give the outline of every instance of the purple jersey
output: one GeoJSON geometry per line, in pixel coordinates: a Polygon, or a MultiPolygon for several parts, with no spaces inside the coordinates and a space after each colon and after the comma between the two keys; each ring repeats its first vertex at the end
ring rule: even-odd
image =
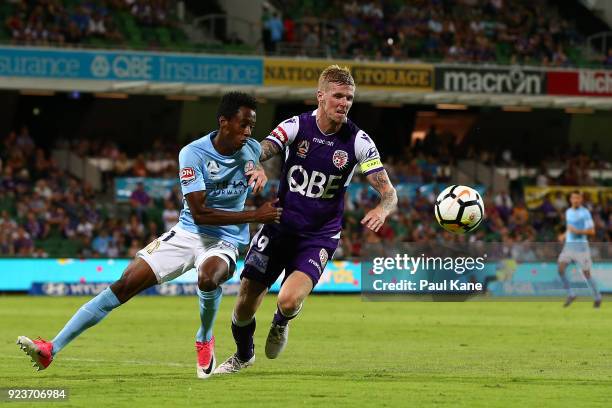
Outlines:
{"type": "Polygon", "coordinates": [[[365,175],[383,170],[379,154],[375,145],[370,137],[349,120],[335,133],[326,135],[317,127],[315,110],[291,118],[278,125],[267,138],[285,150],[285,160],[282,170],[278,197],[283,210],[281,221],[281,229],[303,236],[339,238],[344,207],[344,194],[358,164],[365,175]]]}

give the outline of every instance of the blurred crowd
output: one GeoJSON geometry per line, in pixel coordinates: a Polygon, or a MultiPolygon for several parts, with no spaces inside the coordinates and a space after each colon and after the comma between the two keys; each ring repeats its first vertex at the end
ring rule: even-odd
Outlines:
{"type": "Polygon", "coordinates": [[[410,2],[398,0],[313,0],[308,2],[289,0],[273,2],[275,8],[264,13],[263,32],[265,48],[270,54],[279,50],[279,46],[289,46],[308,56],[321,56],[326,53],[334,56],[355,59],[363,58],[381,60],[431,59],[449,62],[495,62],[558,66],[567,66],[575,62],[568,55],[568,50],[581,43],[583,39],[571,22],[561,17],[553,6],[547,0],[415,0],[410,2]]]}
{"type": "MultiPolygon", "coordinates": [[[[137,251],[176,223],[182,206],[182,196],[178,183],[161,198],[152,198],[140,182],[132,192],[129,201],[123,204],[115,202],[112,189],[97,194],[88,183],[77,179],[61,169],[45,150],[37,145],[26,125],[2,138],[0,149],[0,255],[31,257],[61,256],[96,257],[133,257],[137,251]]],[[[562,193],[547,196],[536,208],[527,209],[521,190],[485,195],[486,219],[478,230],[463,237],[444,232],[437,224],[432,208],[441,186],[448,184],[448,160],[433,154],[426,149],[416,148],[401,159],[387,160],[386,167],[394,184],[411,183],[418,185],[432,183],[433,189],[424,194],[419,187],[412,196],[400,194],[399,209],[377,234],[363,228],[360,221],[367,211],[377,205],[377,196],[365,188],[356,194],[347,194],[343,236],[336,258],[347,259],[360,256],[364,245],[384,245],[391,242],[434,242],[473,241],[515,243],[556,241],[564,228],[564,211],[569,203],[562,193]]],[[[179,146],[155,140],[151,151],[131,159],[113,142],[77,140],[68,144],[74,153],[84,156],[95,154],[116,164],[107,173],[109,184],[117,177],[126,175],[176,178],[177,172],[176,156],[179,146]],[[167,162],[165,167],[151,167],[150,162],[167,162]],[[127,161],[133,162],[130,166],[118,164],[127,161]]],[[[594,217],[597,233],[593,241],[612,242],[612,202],[585,193],[585,204],[594,217]]],[[[273,185],[265,195],[250,197],[247,202],[247,208],[253,208],[274,197],[276,189],[273,185]]],[[[573,183],[572,179],[558,178],[558,184],[573,183]]],[[[365,182],[359,174],[353,182],[365,182]]],[[[571,175],[571,163],[565,171],[571,175]]],[[[577,156],[576,162],[585,161],[577,156]]]]}
{"type": "Polygon", "coordinates": [[[12,12],[6,17],[5,26],[10,35],[12,41],[19,44],[42,45],[54,44],[59,45],[72,45],[81,43],[90,38],[99,38],[115,43],[120,43],[124,41],[124,36],[117,24],[117,13],[124,11],[130,13],[139,25],[151,27],[168,26],[174,24],[170,13],[173,0],[95,0],[71,2],[59,0],[6,0],[13,5],[12,12]]]}
{"type": "Polygon", "coordinates": [[[56,144],[56,148],[69,150],[83,158],[90,158],[96,167],[101,170],[107,183],[106,187],[112,187],[113,177],[152,177],[171,178],[178,174],[178,154],[181,147],[175,142],[158,138],[152,140],[150,150],[131,155],[112,140],[88,139],[59,140],[56,144]]]}
{"type": "MultiPolygon", "coordinates": [[[[0,185],[0,256],[49,257],[48,249],[64,255],[87,257],[131,257],[147,243],[177,222],[182,199],[179,187],[169,191],[167,197],[159,203],[155,203],[142,188],[137,188],[133,193],[125,211],[116,211],[112,201],[105,206],[100,193],[96,193],[89,184],[68,174],[41,148],[37,146],[27,127],[23,126],[20,130],[11,132],[3,139],[0,148],[0,165],[2,177],[0,185]]],[[[75,145],[82,149],[95,148],[82,141],[75,145]]],[[[172,176],[177,174],[175,167],[172,176]]]]}

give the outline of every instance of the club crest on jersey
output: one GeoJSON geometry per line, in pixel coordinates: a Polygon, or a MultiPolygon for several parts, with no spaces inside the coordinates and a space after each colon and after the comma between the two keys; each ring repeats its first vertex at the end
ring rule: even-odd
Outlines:
{"type": "Polygon", "coordinates": [[[328,260],[328,254],[326,250],[325,249],[321,249],[319,254],[321,266],[324,269],[328,260]]]}
{"type": "Polygon", "coordinates": [[[332,160],[334,166],[341,170],[344,169],[348,162],[348,154],[346,151],[340,150],[336,150],[333,155],[332,160]]]}
{"type": "Polygon", "coordinates": [[[249,160],[245,163],[244,170],[245,173],[250,171],[254,169],[255,167],[254,162],[255,161],[249,160]]]}
{"type": "Polygon", "coordinates": [[[182,185],[187,185],[194,181],[196,177],[195,176],[195,170],[191,167],[185,167],[180,169],[180,181],[182,185]]]}
{"type": "Polygon", "coordinates": [[[212,160],[213,161],[208,162],[206,166],[208,172],[210,176],[215,176],[219,173],[220,169],[218,164],[216,161],[212,160]]]}
{"type": "Polygon", "coordinates": [[[305,159],[309,149],[309,142],[306,140],[302,140],[298,146],[297,151],[297,156],[305,159]]]}

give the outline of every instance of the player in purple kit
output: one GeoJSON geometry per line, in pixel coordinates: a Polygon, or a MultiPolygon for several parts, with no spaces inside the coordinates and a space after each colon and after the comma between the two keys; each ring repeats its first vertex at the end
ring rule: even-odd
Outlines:
{"type": "MultiPolygon", "coordinates": [[[[278,295],[277,307],[268,336],[265,349],[267,358],[276,358],[287,345],[289,321],[298,315],[305,299],[317,283],[326,265],[338,246],[344,209],[344,196],[353,174],[358,166],[381,197],[380,204],[367,213],[361,222],[367,228],[377,232],[397,205],[397,195],[382,164],[376,147],[370,137],[346,117],[354,100],[355,84],[349,70],[332,64],[320,74],[317,93],[318,109],[293,117],[279,124],[261,144],[260,161],[264,161],[281,152],[285,155],[278,196],[283,210],[280,224],[263,226],[253,237],[242,274],[239,294],[232,318],[232,332],[237,345],[237,352],[215,370],[217,374],[232,373],[253,364],[255,358],[253,338],[256,325],[254,316],[269,288],[284,270],[285,277],[278,295]]],[[[249,182],[258,182],[258,175],[254,173],[249,182]]]]}

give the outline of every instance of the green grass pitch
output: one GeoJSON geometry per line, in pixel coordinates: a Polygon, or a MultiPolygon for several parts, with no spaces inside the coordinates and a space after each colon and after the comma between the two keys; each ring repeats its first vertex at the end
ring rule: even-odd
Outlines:
{"type": "MultiPolygon", "coordinates": [[[[300,317],[292,323],[289,345],[278,360],[266,360],[263,349],[276,298],[268,295],[259,313],[256,337],[256,365],[236,375],[199,380],[195,376],[194,336],[199,323],[197,300],[193,298],[138,297],[113,312],[99,325],[87,331],[63,351],[49,369],[38,373],[33,370],[28,358],[15,344],[18,335],[52,337],[87,298],[41,298],[0,296],[0,387],[69,388],[69,401],[53,403],[55,407],[84,406],[217,406],[319,406],[323,407],[400,406],[484,407],[503,406],[567,406],[571,407],[610,406],[612,395],[612,306],[604,300],[601,310],[593,310],[591,302],[578,302],[564,310],[559,302],[481,302],[449,303],[406,302],[362,302],[358,296],[311,296],[300,317]]],[[[234,297],[225,296],[216,324],[217,358],[222,361],[235,349],[229,325],[234,297]]],[[[30,405],[40,407],[47,404],[37,402],[30,405]]]]}

